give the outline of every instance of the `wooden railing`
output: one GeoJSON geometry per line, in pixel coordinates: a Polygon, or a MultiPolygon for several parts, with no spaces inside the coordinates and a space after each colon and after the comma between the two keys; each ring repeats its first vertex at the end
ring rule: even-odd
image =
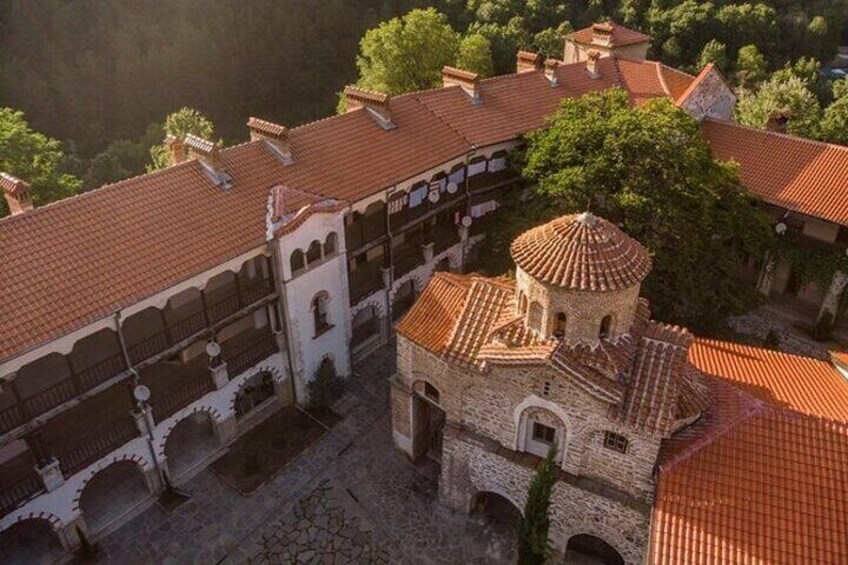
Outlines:
{"type": "Polygon", "coordinates": [[[35,495],[45,490],[43,480],[33,468],[32,472],[16,478],[5,477],[0,488],[0,517],[6,514],[23,502],[31,498],[35,495]]]}
{"type": "Polygon", "coordinates": [[[77,373],[77,377],[83,389],[88,390],[102,383],[125,370],[125,364],[122,354],[118,353],[99,362],[77,373]]]}
{"type": "Polygon", "coordinates": [[[128,347],[128,353],[131,360],[134,364],[145,360],[165,350],[168,346],[168,342],[164,333],[158,333],[144,340],[137,344],[128,347]]]}
{"type": "Polygon", "coordinates": [[[442,252],[454,245],[460,242],[460,238],[458,228],[453,225],[435,225],[431,235],[434,245],[434,255],[442,252]]]}
{"type": "Polygon", "coordinates": [[[32,417],[39,415],[64,402],[72,398],[78,394],[77,387],[72,379],[66,379],[34,395],[23,400],[26,412],[32,417]]]}
{"type": "Polygon", "coordinates": [[[171,334],[172,339],[175,343],[183,340],[197,333],[206,328],[206,318],[205,314],[202,310],[197,312],[193,313],[174,323],[169,325],[169,329],[171,334]]]}
{"type": "Polygon", "coordinates": [[[84,435],[75,442],[55,454],[59,461],[61,469],[65,477],[69,477],[139,435],[134,421],[129,416],[112,422],[108,425],[92,431],[84,435]]]}
{"type": "Polygon", "coordinates": [[[383,286],[383,278],[382,271],[383,265],[382,260],[376,260],[360,266],[353,270],[349,274],[351,304],[354,304],[369,294],[377,290],[383,286]]]}
{"type": "Polygon", "coordinates": [[[403,244],[399,245],[392,250],[392,262],[394,269],[394,277],[397,279],[410,272],[417,267],[424,264],[424,255],[420,243],[403,244]]]}
{"type": "Polygon", "coordinates": [[[195,373],[182,376],[174,380],[173,387],[158,394],[154,393],[151,397],[151,404],[155,421],[160,422],[174,414],[179,410],[212,391],[214,387],[208,368],[195,373]]]}
{"type": "Polygon", "coordinates": [[[215,323],[238,311],[240,306],[239,303],[239,297],[237,293],[234,293],[209,303],[208,306],[209,317],[211,323],[215,323]]]}
{"type": "Polygon", "coordinates": [[[256,281],[252,281],[248,279],[242,281],[241,286],[242,304],[247,305],[251,304],[268,295],[273,292],[273,286],[270,279],[263,279],[256,281]]]}
{"type": "Polygon", "coordinates": [[[13,429],[24,423],[25,420],[22,413],[19,405],[15,404],[0,411],[0,433],[4,433],[13,429]]]}
{"type": "Polygon", "coordinates": [[[229,378],[233,378],[260,361],[268,357],[278,350],[275,337],[270,334],[268,334],[241,351],[234,354],[224,356],[224,360],[226,361],[229,378]]]}

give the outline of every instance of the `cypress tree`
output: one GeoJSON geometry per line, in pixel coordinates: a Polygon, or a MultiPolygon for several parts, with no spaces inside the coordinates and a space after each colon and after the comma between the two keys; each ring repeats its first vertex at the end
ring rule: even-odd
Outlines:
{"type": "Polygon", "coordinates": [[[539,467],[529,486],[527,501],[518,529],[518,565],[542,565],[551,553],[548,541],[548,532],[550,524],[549,513],[552,492],[556,479],[556,466],[554,461],[556,454],[556,448],[552,446],[547,457],[539,467]]]}

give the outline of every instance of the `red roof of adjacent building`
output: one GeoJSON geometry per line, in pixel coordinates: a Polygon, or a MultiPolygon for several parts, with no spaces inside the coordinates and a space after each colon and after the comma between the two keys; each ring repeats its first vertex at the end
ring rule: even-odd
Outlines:
{"type": "Polygon", "coordinates": [[[773,405],[789,408],[806,414],[848,422],[848,381],[827,361],[729,342],[697,339],[689,349],[689,360],[703,372],[727,380],[756,398],[773,405]]]}
{"type": "Polygon", "coordinates": [[[848,226],[848,147],[834,145],[770,131],[750,128],[736,124],[708,119],[703,122],[703,134],[718,158],[739,163],[741,180],[746,187],[766,202],[786,209],[848,226]]]}
{"type": "Polygon", "coordinates": [[[644,43],[651,40],[651,36],[622,26],[613,22],[603,22],[576,31],[565,36],[566,39],[583,44],[591,44],[595,33],[595,28],[600,28],[608,33],[611,33],[610,46],[620,46],[638,43],[644,43]]]}

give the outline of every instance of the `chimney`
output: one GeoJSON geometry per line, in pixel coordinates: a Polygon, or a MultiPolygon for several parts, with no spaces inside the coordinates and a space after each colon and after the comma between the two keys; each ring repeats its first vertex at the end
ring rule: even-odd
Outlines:
{"type": "Polygon", "coordinates": [[[1,186],[12,216],[21,214],[33,209],[31,194],[31,188],[29,184],[5,172],[0,174],[0,186],[1,186]]]}
{"type": "Polygon", "coordinates": [[[175,136],[168,134],[165,138],[164,142],[169,154],[169,165],[172,166],[183,162],[187,160],[187,155],[183,141],[175,136]]]}
{"type": "Polygon", "coordinates": [[[541,70],[543,66],[543,58],[541,54],[519,50],[517,54],[516,65],[516,72],[521,73],[541,70]]]}
{"type": "Polygon", "coordinates": [[[603,22],[599,23],[592,24],[592,43],[598,45],[607,47],[611,46],[614,29],[613,25],[609,22],[603,22]]]}
{"type": "Polygon", "coordinates": [[[792,113],[791,109],[787,108],[783,108],[778,110],[770,112],[768,116],[766,127],[767,130],[780,133],[786,133],[788,121],[790,120],[792,113]]]}
{"type": "Polygon", "coordinates": [[[290,146],[288,135],[288,129],[284,126],[271,122],[259,119],[254,117],[250,117],[247,123],[250,133],[250,137],[251,141],[262,140],[279,156],[284,165],[288,165],[293,163],[294,161],[290,146]]]}
{"type": "Polygon", "coordinates": [[[232,186],[232,178],[226,171],[220,157],[220,148],[217,144],[192,134],[187,134],[185,138],[184,144],[188,151],[188,158],[199,160],[207,176],[218,186],[227,189],[232,186]]]}
{"type": "Polygon", "coordinates": [[[599,61],[601,57],[601,53],[595,50],[590,50],[587,55],[586,66],[586,70],[588,74],[592,79],[596,79],[600,78],[599,61]]]}
{"type": "Polygon", "coordinates": [[[369,115],[375,120],[380,127],[386,130],[390,130],[396,127],[391,118],[390,99],[388,95],[381,93],[362,89],[355,86],[346,86],[344,92],[346,103],[346,111],[349,112],[364,108],[369,115]]]}
{"type": "Polygon", "coordinates": [[[476,102],[480,101],[479,74],[448,66],[442,68],[443,87],[458,86],[476,102]]]}
{"type": "Polygon", "coordinates": [[[547,59],[544,63],[544,73],[546,78],[551,86],[557,86],[558,82],[556,75],[556,70],[559,65],[559,61],[555,59],[547,59]]]}

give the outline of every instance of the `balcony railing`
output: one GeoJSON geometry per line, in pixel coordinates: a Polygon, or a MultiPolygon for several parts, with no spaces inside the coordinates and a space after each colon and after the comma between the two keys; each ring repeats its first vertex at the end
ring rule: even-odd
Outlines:
{"type": "Polygon", "coordinates": [[[45,490],[43,481],[34,468],[32,471],[15,478],[9,477],[4,475],[4,479],[0,488],[0,516],[5,515],[20,504],[45,490]]]}
{"type": "Polygon", "coordinates": [[[352,270],[349,275],[350,283],[350,288],[351,304],[354,304],[366,296],[379,289],[383,286],[383,278],[382,273],[383,265],[382,258],[359,266],[352,270]]]}
{"type": "Polygon", "coordinates": [[[128,347],[128,353],[131,361],[135,364],[145,360],[165,350],[168,346],[168,342],[164,333],[159,333],[145,339],[138,343],[128,347]]]}
{"type": "Polygon", "coordinates": [[[458,228],[453,225],[441,225],[437,224],[433,229],[431,238],[434,244],[434,253],[438,254],[446,250],[452,246],[460,242],[460,238],[458,228]]]}
{"type": "Polygon", "coordinates": [[[132,439],[140,434],[129,414],[126,418],[122,418],[112,422],[108,425],[92,431],[82,436],[75,442],[55,454],[59,461],[61,469],[66,477],[70,476],[86,467],[132,439]]]}
{"type": "Polygon", "coordinates": [[[263,279],[255,280],[245,279],[241,281],[242,304],[246,305],[251,304],[272,293],[274,289],[270,279],[263,279]]]}
{"type": "Polygon", "coordinates": [[[32,417],[37,416],[66,401],[77,395],[77,389],[72,379],[66,379],[34,395],[23,400],[26,412],[32,417]]]}
{"type": "Polygon", "coordinates": [[[239,310],[240,304],[238,292],[232,294],[214,299],[208,300],[208,310],[211,323],[215,323],[233,314],[239,310]]]}
{"type": "Polygon", "coordinates": [[[393,248],[392,253],[392,261],[394,269],[394,274],[395,280],[410,272],[417,267],[424,264],[424,255],[420,243],[404,243],[393,248]]]}
{"type": "Polygon", "coordinates": [[[223,356],[227,364],[227,371],[231,379],[262,360],[268,357],[278,350],[275,337],[271,334],[266,334],[262,338],[243,349],[237,352],[227,355],[226,352],[223,356]]]}
{"type": "Polygon", "coordinates": [[[157,391],[151,395],[151,404],[155,421],[160,422],[174,414],[179,410],[197,400],[213,390],[214,386],[208,369],[203,368],[199,371],[178,376],[170,385],[167,391],[157,391]]]}
{"type": "Polygon", "coordinates": [[[205,314],[202,310],[193,313],[169,325],[170,333],[174,342],[179,342],[205,329],[206,325],[206,318],[205,314]]]}
{"type": "Polygon", "coordinates": [[[119,353],[103,360],[77,373],[78,379],[83,389],[88,390],[102,383],[125,370],[125,366],[123,356],[119,353]]]}
{"type": "Polygon", "coordinates": [[[21,412],[21,409],[19,405],[15,404],[7,408],[0,410],[0,433],[4,433],[11,430],[24,423],[25,420],[21,412]]]}

